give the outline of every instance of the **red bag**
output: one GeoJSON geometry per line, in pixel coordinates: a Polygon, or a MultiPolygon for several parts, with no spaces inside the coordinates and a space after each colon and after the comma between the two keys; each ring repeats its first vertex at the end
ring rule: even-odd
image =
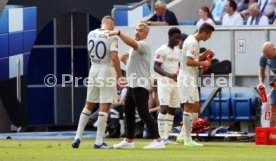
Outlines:
{"type": "Polygon", "coordinates": [[[210,128],[210,123],[208,119],[200,118],[195,118],[193,122],[193,128],[192,133],[201,133],[205,131],[205,130],[209,130],[210,128]]]}

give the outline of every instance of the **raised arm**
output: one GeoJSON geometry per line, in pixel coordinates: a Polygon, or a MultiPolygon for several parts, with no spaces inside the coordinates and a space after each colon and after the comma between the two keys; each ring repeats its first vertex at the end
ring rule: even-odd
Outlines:
{"type": "Polygon", "coordinates": [[[138,48],[138,43],[133,39],[129,37],[125,34],[119,30],[112,30],[114,31],[110,31],[109,34],[110,36],[114,36],[115,35],[119,36],[124,43],[131,47],[135,50],[138,48]]]}

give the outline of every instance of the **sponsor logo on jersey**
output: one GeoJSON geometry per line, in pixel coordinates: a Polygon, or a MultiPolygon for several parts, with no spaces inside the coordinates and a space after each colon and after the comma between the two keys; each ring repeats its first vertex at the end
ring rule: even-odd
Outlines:
{"type": "Polygon", "coordinates": [[[170,57],[166,59],[169,61],[172,62],[178,62],[180,60],[178,58],[170,57]]]}

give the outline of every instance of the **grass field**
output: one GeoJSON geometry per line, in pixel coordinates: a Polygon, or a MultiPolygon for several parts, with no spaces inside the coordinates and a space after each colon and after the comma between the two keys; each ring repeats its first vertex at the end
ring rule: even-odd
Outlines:
{"type": "MultiPolygon", "coordinates": [[[[101,161],[276,161],[276,146],[257,146],[253,143],[231,142],[205,142],[203,147],[185,147],[181,144],[173,145],[167,145],[166,149],[158,150],[143,150],[142,147],[148,144],[151,140],[136,140],[136,149],[126,150],[118,149],[108,149],[94,150],[93,147],[94,140],[88,139],[83,140],[79,149],[75,149],[71,148],[71,144],[72,140],[67,139],[63,140],[16,140],[13,139],[9,140],[0,140],[0,161],[31,161],[35,160],[44,161],[80,161],[84,160],[101,161]]],[[[110,145],[117,143],[121,140],[117,139],[106,139],[105,141],[110,145]]]]}

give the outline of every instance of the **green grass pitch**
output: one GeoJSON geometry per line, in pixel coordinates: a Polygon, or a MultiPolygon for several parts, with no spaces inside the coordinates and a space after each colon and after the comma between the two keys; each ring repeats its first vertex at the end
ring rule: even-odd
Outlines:
{"type": "MultiPolygon", "coordinates": [[[[204,142],[205,147],[186,147],[181,144],[172,145],[174,144],[166,145],[166,149],[158,150],[143,150],[142,147],[148,144],[152,140],[136,140],[136,149],[123,150],[121,149],[102,149],[94,150],[93,147],[94,140],[90,139],[84,139],[78,149],[71,148],[72,139],[56,140],[18,140],[13,139],[9,140],[0,140],[0,161],[31,161],[35,160],[44,161],[84,161],[88,160],[95,161],[276,161],[276,146],[257,146],[253,143],[233,142],[204,142]]],[[[104,139],[110,146],[121,141],[122,140],[116,139],[104,139]]]]}

